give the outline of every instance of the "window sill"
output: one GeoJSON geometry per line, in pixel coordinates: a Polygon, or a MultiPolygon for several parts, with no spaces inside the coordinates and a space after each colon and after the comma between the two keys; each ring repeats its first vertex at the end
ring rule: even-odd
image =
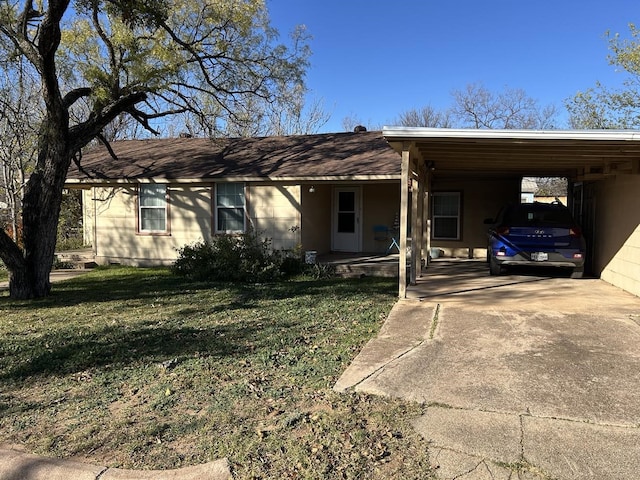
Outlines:
{"type": "Polygon", "coordinates": [[[153,231],[139,231],[135,233],[138,236],[171,236],[171,232],[153,231]]]}

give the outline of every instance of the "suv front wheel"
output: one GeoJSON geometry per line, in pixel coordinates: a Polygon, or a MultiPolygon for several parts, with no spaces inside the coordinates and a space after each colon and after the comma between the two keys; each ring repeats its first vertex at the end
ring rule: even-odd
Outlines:
{"type": "Polygon", "coordinates": [[[496,276],[500,275],[505,272],[504,271],[504,267],[503,267],[495,260],[493,256],[489,256],[489,267],[490,275],[492,276],[496,276]]]}

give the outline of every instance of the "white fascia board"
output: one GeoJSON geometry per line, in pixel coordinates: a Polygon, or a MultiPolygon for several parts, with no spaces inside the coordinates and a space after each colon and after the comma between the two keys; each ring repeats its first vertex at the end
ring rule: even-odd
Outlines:
{"type": "Polygon", "coordinates": [[[455,139],[501,139],[524,140],[582,140],[605,141],[640,141],[640,131],[630,130],[500,130],[478,129],[459,129],[412,127],[392,127],[384,126],[382,132],[383,136],[389,141],[404,139],[409,140],[414,140],[430,138],[455,139]]]}
{"type": "Polygon", "coordinates": [[[191,178],[174,179],[160,178],[134,178],[106,179],[102,178],[90,179],[69,179],[64,184],[71,185],[117,185],[143,183],[174,184],[204,184],[228,182],[274,183],[279,182],[293,183],[298,182],[343,182],[347,181],[354,182],[381,181],[399,181],[402,175],[398,174],[396,175],[347,175],[325,176],[293,177],[231,177],[209,178],[191,178]]]}

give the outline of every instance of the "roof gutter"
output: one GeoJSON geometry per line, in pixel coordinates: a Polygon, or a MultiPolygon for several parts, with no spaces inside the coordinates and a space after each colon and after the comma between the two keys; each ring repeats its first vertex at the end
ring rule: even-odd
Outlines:
{"type": "Polygon", "coordinates": [[[418,127],[407,127],[385,126],[382,131],[383,136],[389,141],[398,140],[411,140],[435,138],[444,139],[462,139],[473,140],[488,139],[535,140],[561,140],[622,141],[640,141],[640,131],[630,130],[525,130],[461,129],[434,128],[418,127]]]}

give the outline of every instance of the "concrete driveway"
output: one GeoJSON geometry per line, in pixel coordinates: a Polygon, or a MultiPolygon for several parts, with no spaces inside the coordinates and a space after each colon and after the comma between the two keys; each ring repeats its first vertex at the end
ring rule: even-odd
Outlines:
{"type": "Polygon", "coordinates": [[[435,261],[425,276],[409,292],[410,299],[397,302],[378,337],[369,342],[335,385],[337,392],[349,389],[426,403],[426,415],[412,420],[415,428],[428,443],[432,462],[440,479],[492,479],[635,479],[640,473],[640,299],[597,279],[575,280],[554,276],[509,275],[489,278],[484,261],[435,261]]]}

